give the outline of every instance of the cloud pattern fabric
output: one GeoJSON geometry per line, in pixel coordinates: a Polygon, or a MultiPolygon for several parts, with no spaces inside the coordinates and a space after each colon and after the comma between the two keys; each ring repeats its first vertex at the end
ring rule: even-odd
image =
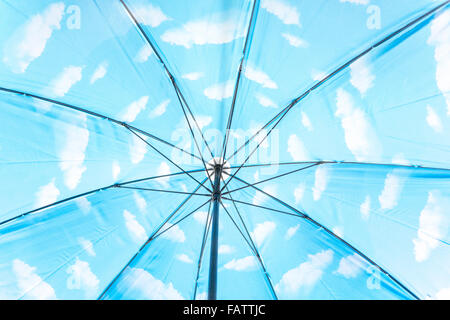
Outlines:
{"type": "Polygon", "coordinates": [[[218,299],[450,299],[450,6],[446,0],[425,0],[229,0],[225,1],[99,0],[77,2],[58,0],[26,1],[0,0],[0,253],[0,299],[203,299],[207,297],[210,243],[204,232],[210,218],[209,185],[203,162],[219,157],[228,134],[226,159],[232,176],[223,192],[219,226],[218,299]],[[227,123],[231,110],[234,115],[227,135],[227,123]],[[276,115],[290,106],[284,117],[276,115]],[[419,18],[440,5],[439,10],[419,18]]]}

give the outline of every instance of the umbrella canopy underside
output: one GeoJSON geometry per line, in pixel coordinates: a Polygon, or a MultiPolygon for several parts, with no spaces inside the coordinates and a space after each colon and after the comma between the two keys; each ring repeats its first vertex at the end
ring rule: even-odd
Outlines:
{"type": "Polygon", "coordinates": [[[438,0],[252,0],[186,1],[176,0],[0,1],[0,299],[211,299],[211,274],[217,271],[217,299],[450,299],[450,1],[438,0]]]}

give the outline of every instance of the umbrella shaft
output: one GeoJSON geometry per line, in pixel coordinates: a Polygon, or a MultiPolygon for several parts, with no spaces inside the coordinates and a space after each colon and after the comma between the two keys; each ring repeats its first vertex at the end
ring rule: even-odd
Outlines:
{"type": "Polygon", "coordinates": [[[208,296],[208,300],[216,300],[217,296],[217,270],[218,248],[218,240],[219,218],[220,184],[220,177],[221,171],[220,166],[217,165],[215,168],[215,174],[213,194],[212,226],[211,237],[211,249],[210,258],[209,273],[208,296]]]}

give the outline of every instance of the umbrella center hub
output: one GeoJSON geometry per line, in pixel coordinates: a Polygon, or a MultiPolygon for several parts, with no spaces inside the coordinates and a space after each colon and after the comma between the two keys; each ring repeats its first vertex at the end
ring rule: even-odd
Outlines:
{"type": "Polygon", "coordinates": [[[222,172],[220,182],[226,181],[229,177],[231,173],[231,170],[230,165],[227,161],[222,158],[218,157],[214,157],[216,158],[211,159],[206,165],[208,172],[207,176],[209,176],[209,178],[214,185],[216,172],[222,172]]]}

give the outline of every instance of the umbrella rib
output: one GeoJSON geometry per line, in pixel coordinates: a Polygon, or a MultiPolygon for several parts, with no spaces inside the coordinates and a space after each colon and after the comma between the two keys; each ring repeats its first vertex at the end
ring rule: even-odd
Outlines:
{"type": "MultiPolygon", "coordinates": [[[[180,98],[180,94],[178,90],[176,90],[176,93],[179,101],[182,108],[183,113],[188,125],[190,132],[195,144],[198,151],[200,155],[202,162],[202,163],[207,174],[209,177],[207,166],[202,154],[198,143],[195,137],[195,135],[192,128],[187,116],[186,112],[183,106],[183,104],[180,98]]],[[[211,188],[213,188],[213,184],[211,180],[212,179],[209,179],[211,186],[211,188]]],[[[190,115],[193,117],[192,114],[190,115]]],[[[213,155],[212,158],[214,159],[213,155]]],[[[183,101],[185,101],[184,98],[183,101]]],[[[195,122],[195,118],[192,119],[194,119],[195,122]]],[[[204,140],[205,142],[207,141],[205,140],[204,140]]]]}
{"type": "MultiPolygon", "coordinates": [[[[317,166],[323,164],[323,162],[320,162],[320,161],[313,164],[297,169],[291,171],[275,176],[259,181],[256,182],[252,184],[253,186],[259,184],[263,183],[282,177],[301,171],[308,169],[312,167],[317,166]]],[[[227,192],[223,193],[223,195],[229,194],[236,191],[244,189],[250,187],[249,185],[234,189],[230,191],[227,186],[227,192]]]]}
{"type": "MultiPolygon", "coordinates": [[[[187,103],[183,95],[177,85],[174,77],[172,76],[171,80],[173,84],[177,89],[177,96],[179,96],[186,106],[186,107],[196,126],[198,131],[199,131],[203,141],[205,144],[212,158],[214,159],[214,156],[207,141],[206,140],[200,127],[196,119],[195,118],[191,109],[187,103]]],[[[185,112],[184,107],[183,109],[183,113],[184,111],[185,118],[190,127],[191,127],[189,121],[185,112]]],[[[193,135],[193,130],[191,129],[194,139],[195,141],[194,133],[193,135]]],[[[180,100],[180,105],[183,107],[183,105],[180,100]]]]}
{"type": "MultiPolygon", "coordinates": [[[[25,291],[17,300],[21,300],[22,299],[29,293],[55,274],[59,271],[70,262],[74,260],[74,258],[87,251],[83,248],[72,255],[67,259],[48,274],[39,281],[36,282],[35,285],[25,291]]],[[[98,243],[103,240],[118,229],[120,227],[118,226],[117,226],[112,229],[93,241],[91,245],[95,245],[98,243]]]]}
{"type": "Polygon", "coordinates": [[[221,190],[223,190],[232,179],[233,179],[243,166],[257,150],[261,144],[262,144],[271,132],[273,131],[276,126],[282,119],[287,113],[287,111],[277,122],[269,131],[265,136],[250,153],[243,162],[228,180],[221,190]]]}
{"type": "Polygon", "coordinates": [[[192,211],[186,215],[175,222],[165,229],[158,233],[154,235],[152,239],[150,240],[152,241],[156,239],[160,236],[168,231],[172,228],[186,219],[199,210],[208,203],[212,202],[211,201],[211,199],[208,199],[208,200],[192,211]]]}
{"type": "MultiPolygon", "coordinates": [[[[269,275],[262,261],[262,259],[256,246],[253,241],[249,231],[243,219],[231,194],[229,194],[230,199],[226,198],[232,201],[234,207],[239,217],[250,240],[252,245],[253,245],[255,252],[255,254],[257,257],[261,266],[267,281],[268,281],[271,292],[276,301],[277,299],[278,301],[278,296],[277,296],[272,283],[269,275]]],[[[221,178],[223,182],[225,182],[222,175],[221,174],[221,178]]],[[[224,208],[226,212],[227,210],[223,204],[222,205],[224,208]]],[[[226,189],[229,192],[228,186],[226,189]]],[[[230,214],[228,214],[230,217],[231,218],[230,214]]]]}
{"type": "MultiPolygon", "coordinates": [[[[416,169],[419,168],[429,170],[437,170],[450,171],[450,169],[446,168],[431,167],[427,166],[412,165],[400,164],[378,163],[365,162],[347,161],[318,161],[316,162],[299,162],[267,164],[268,165],[256,165],[248,166],[246,167],[259,166],[284,165],[288,165],[303,164],[312,163],[312,164],[302,168],[293,170],[273,177],[240,187],[224,193],[222,194],[224,195],[250,187],[259,184],[273,180],[284,176],[304,170],[312,167],[324,164],[353,165],[384,166],[388,167],[389,166],[403,168],[412,168],[416,169]]],[[[223,189],[227,187],[227,185],[230,181],[235,176],[237,172],[235,172],[234,175],[229,175],[230,177],[223,189]]]]}
{"type": "MultiPolygon", "coordinates": [[[[430,170],[445,170],[450,171],[450,169],[433,167],[412,165],[400,164],[378,163],[365,162],[347,161],[318,161],[316,162],[302,162],[280,163],[270,164],[252,165],[246,167],[259,166],[286,165],[305,164],[312,163],[312,164],[302,168],[294,170],[263,180],[257,182],[250,185],[245,186],[223,193],[223,195],[240,190],[262,183],[294,173],[313,167],[318,165],[327,164],[365,165],[384,166],[390,166],[404,168],[418,168],[430,170]]],[[[229,175],[231,180],[234,176],[229,175]]],[[[225,184],[224,188],[227,186],[225,184]]]]}
{"type": "MultiPolygon", "coordinates": [[[[0,226],[16,220],[25,216],[66,202],[95,193],[101,191],[117,187],[119,187],[133,183],[155,179],[173,176],[186,174],[183,172],[177,172],[177,173],[162,175],[145,178],[136,180],[128,181],[121,183],[117,184],[113,184],[108,186],[95,189],[79,194],[57,201],[23,213],[16,216],[0,222],[0,226]]],[[[203,169],[199,170],[194,170],[190,171],[191,173],[196,172],[203,172],[203,169]]]]}
{"type": "MultiPolygon", "coordinates": [[[[120,183],[116,183],[114,186],[120,187],[134,183],[142,182],[150,180],[174,176],[187,174],[186,173],[182,171],[180,172],[172,173],[168,174],[160,175],[149,177],[133,180],[128,181],[120,183]]],[[[196,169],[194,170],[190,170],[186,172],[193,173],[197,173],[205,171],[202,169],[196,169]]]]}
{"type": "MultiPolygon", "coordinates": [[[[368,262],[376,267],[383,273],[400,287],[404,290],[416,300],[420,300],[421,299],[406,286],[390,273],[370,258],[348,242],[337,235],[332,231],[320,223],[303,212],[300,211],[278,198],[258,188],[259,187],[251,186],[256,190],[262,193],[276,201],[287,208],[298,214],[298,216],[307,220],[311,223],[322,229],[326,232],[332,237],[341,242],[366,260],[368,262]]],[[[239,178],[237,180],[249,185],[246,181],[239,178]]]]}
{"type": "Polygon", "coordinates": [[[54,104],[84,113],[101,119],[110,121],[110,122],[124,127],[127,126],[132,129],[150,138],[165,144],[169,146],[187,154],[196,159],[201,160],[201,158],[171,143],[148,132],[142,129],[135,127],[124,122],[96,112],[80,107],[73,105],[60,101],[53,99],[48,98],[34,94],[18,90],[2,87],[0,87],[0,91],[19,95],[36,99],[54,104]]]}
{"type": "MultiPolygon", "coordinates": [[[[419,227],[408,224],[410,223],[403,222],[397,219],[393,218],[387,214],[383,214],[379,212],[372,210],[371,211],[372,213],[376,215],[392,222],[414,231],[417,232],[419,231],[419,227]]],[[[322,195],[331,199],[345,203],[349,205],[355,206],[355,202],[347,200],[339,199],[340,198],[334,196],[325,190],[322,194],[322,195]]],[[[438,238],[434,235],[433,235],[428,232],[421,230],[421,234],[425,235],[445,245],[450,246],[450,242],[438,238]]],[[[360,205],[359,202],[358,205],[360,205]]]]}
{"type": "MultiPolygon", "coordinates": [[[[318,162],[325,163],[348,164],[374,165],[387,166],[397,166],[415,168],[435,169],[438,170],[450,170],[450,169],[442,168],[431,167],[415,165],[388,164],[388,163],[365,162],[349,161],[320,161],[318,162]]],[[[274,126],[268,133],[264,138],[264,139],[260,141],[256,147],[248,156],[245,160],[230,177],[227,182],[222,188],[223,191],[228,184],[244,166],[245,164],[250,158],[253,154],[264,141],[270,133],[276,127],[274,126]]],[[[282,119],[281,117],[275,125],[279,123],[282,119]]],[[[280,163],[274,165],[282,165],[280,163]]],[[[285,163],[288,164],[295,164],[293,163],[285,163]]]]}
{"type": "Polygon", "coordinates": [[[133,130],[126,125],[125,127],[141,140],[146,144],[152,148],[152,149],[158,153],[175,166],[186,174],[200,185],[209,192],[213,192],[210,190],[202,184],[196,179],[188,172],[183,169],[182,167],[177,164],[172,160],[156,148],[150,143],[143,138],[133,130]]]}
{"type": "Polygon", "coordinates": [[[230,110],[224,139],[221,154],[221,158],[226,158],[227,145],[229,137],[229,133],[232,123],[239,85],[240,83],[244,61],[250,48],[251,42],[250,35],[254,29],[256,18],[257,20],[257,13],[259,9],[259,0],[254,0],[252,10],[248,27],[241,59],[238,71],[238,73],[235,85],[232,102],[230,110]]]}
{"type": "Polygon", "coordinates": [[[191,193],[182,191],[168,190],[157,189],[140,187],[134,187],[122,186],[118,185],[114,187],[128,189],[145,191],[154,192],[158,192],[174,194],[181,194],[190,195],[190,194],[198,196],[205,196],[209,197],[212,195],[208,194],[196,193],[191,193]]]}
{"type": "MultiPolygon", "coordinates": [[[[133,256],[125,265],[120,271],[106,287],[103,291],[98,298],[98,300],[103,298],[107,292],[123,273],[127,267],[131,264],[142,251],[153,239],[153,238],[181,208],[192,198],[192,194],[185,198],[171,214],[161,223],[159,227],[154,230],[151,235],[146,241],[133,256]]],[[[194,189],[194,193],[199,190],[201,186],[205,183],[208,178],[206,178],[194,189]]]]}
{"type": "MultiPolygon", "coordinates": [[[[272,294],[276,301],[277,299],[278,301],[278,296],[277,296],[273,285],[269,275],[265,267],[261,257],[257,248],[253,241],[249,231],[234,201],[234,200],[230,193],[229,196],[238,215],[242,223],[252,245],[254,249],[254,253],[258,260],[263,271],[265,277],[269,285],[272,294]]],[[[225,210],[232,220],[233,220],[225,207],[221,201],[222,206],[225,210]]],[[[223,182],[225,182],[222,175],[221,174],[221,178],[223,182]]],[[[227,186],[227,191],[229,191],[228,187],[227,186]]],[[[235,226],[237,227],[236,223],[235,226]]]]}
{"type": "MultiPolygon", "coordinates": [[[[288,162],[269,163],[255,164],[248,164],[241,167],[246,168],[259,167],[272,166],[293,165],[297,165],[301,164],[302,165],[313,164],[318,162],[327,163],[335,163],[338,161],[331,161],[322,160],[318,161],[308,161],[288,162]]],[[[233,165],[235,166],[230,166],[231,169],[235,169],[240,167],[240,165],[233,165]]]]}
{"type": "Polygon", "coordinates": [[[255,249],[251,244],[247,238],[245,236],[241,230],[238,226],[236,222],[232,217],[228,211],[223,204],[221,200],[220,202],[221,204],[227,214],[233,223],[234,225],[241,235],[246,242],[248,246],[249,246],[251,250],[255,255],[256,257],[255,249]]]}
{"type": "MultiPolygon", "coordinates": [[[[271,280],[267,270],[264,265],[262,261],[262,258],[258,250],[246,225],[239,210],[238,209],[234,199],[233,198],[230,193],[230,198],[237,213],[243,225],[248,237],[254,248],[258,259],[268,282],[272,293],[275,298],[275,300],[278,300],[278,297],[274,289],[274,287],[271,280]]],[[[228,188],[227,189],[229,192],[228,188]]]]}
{"type": "Polygon", "coordinates": [[[195,300],[197,293],[198,281],[201,268],[201,264],[203,260],[203,255],[207,240],[212,220],[211,213],[211,206],[212,202],[210,201],[209,205],[207,218],[205,222],[205,226],[203,235],[202,240],[202,244],[199,257],[197,268],[196,278],[194,286],[193,300],[195,300]]]}
{"type": "MultiPolygon", "coordinates": [[[[241,167],[245,168],[258,167],[273,166],[296,165],[312,164],[320,162],[322,164],[336,164],[341,165],[339,164],[348,165],[360,165],[389,166],[403,168],[417,168],[431,170],[435,170],[450,171],[450,168],[437,167],[425,166],[421,165],[403,164],[393,163],[371,162],[344,161],[332,160],[321,160],[319,161],[314,161],[292,162],[269,163],[265,164],[257,164],[245,165],[241,167]]],[[[240,168],[240,164],[236,166],[231,166],[230,169],[240,168]]]]}
{"type": "Polygon", "coordinates": [[[286,215],[294,216],[298,217],[298,214],[291,213],[284,211],[272,208],[267,207],[265,206],[257,205],[247,202],[234,199],[233,201],[231,198],[223,197],[221,198],[230,201],[232,201],[246,205],[258,208],[279,213],[286,215]]]}
{"type": "Polygon", "coordinates": [[[427,169],[425,170],[435,170],[450,171],[450,168],[446,168],[434,167],[418,165],[403,164],[389,163],[365,162],[349,161],[331,161],[329,162],[324,162],[326,163],[333,164],[354,165],[383,166],[387,166],[402,168],[427,169]]]}
{"type": "Polygon", "coordinates": [[[291,103],[282,110],[267,123],[262,127],[240,147],[226,160],[231,160],[235,155],[274,121],[281,116],[279,120],[265,136],[255,149],[256,150],[283,118],[297,103],[303,99],[313,91],[321,86],[350,65],[364,56],[379,46],[383,44],[412,26],[420,22],[426,18],[444,7],[450,3],[450,0],[447,0],[400,28],[392,32],[374,44],[346,62],[312,86],[298,97],[291,101],[291,103]]]}
{"type": "Polygon", "coordinates": [[[255,245],[241,216],[240,215],[238,210],[236,206],[235,207],[236,211],[237,211],[249,239],[246,238],[241,230],[224,205],[222,201],[220,201],[221,204],[225,211],[229,217],[233,222],[234,225],[238,230],[241,235],[247,243],[258,261],[268,284],[273,297],[277,300],[278,300],[278,298],[274,289],[272,282],[266,269],[262,261],[262,259],[255,245]]]}
{"type": "Polygon", "coordinates": [[[0,222],[0,226],[16,220],[29,215],[38,211],[52,207],[65,202],[85,196],[114,187],[114,185],[110,185],[110,186],[99,188],[73,196],[57,201],[52,203],[26,212],[0,222]]]}
{"type": "MultiPolygon", "coordinates": [[[[175,90],[186,120],[190,128],[191,127],[189,121],[185,112],[184,107],[182,101],[183,101],[187,108],[197,128],[201,134],[201,136],[211,155],[213,159],[214,158],[213,154],[193,114],[182,93],[178,86],[176,81],[173,75],[168,68],[167,65],[162,58],[159,51],[149,37],[137,20],[131,10],[123,0],[119,0],[127,12],[130,18],[138,29],[139,31],[146,41],[151,47],[153,51],[162,65],[170,80],[175,90]]],[[[191,132],[195,141],[196,140],[191,128],[191,132]]]]}

